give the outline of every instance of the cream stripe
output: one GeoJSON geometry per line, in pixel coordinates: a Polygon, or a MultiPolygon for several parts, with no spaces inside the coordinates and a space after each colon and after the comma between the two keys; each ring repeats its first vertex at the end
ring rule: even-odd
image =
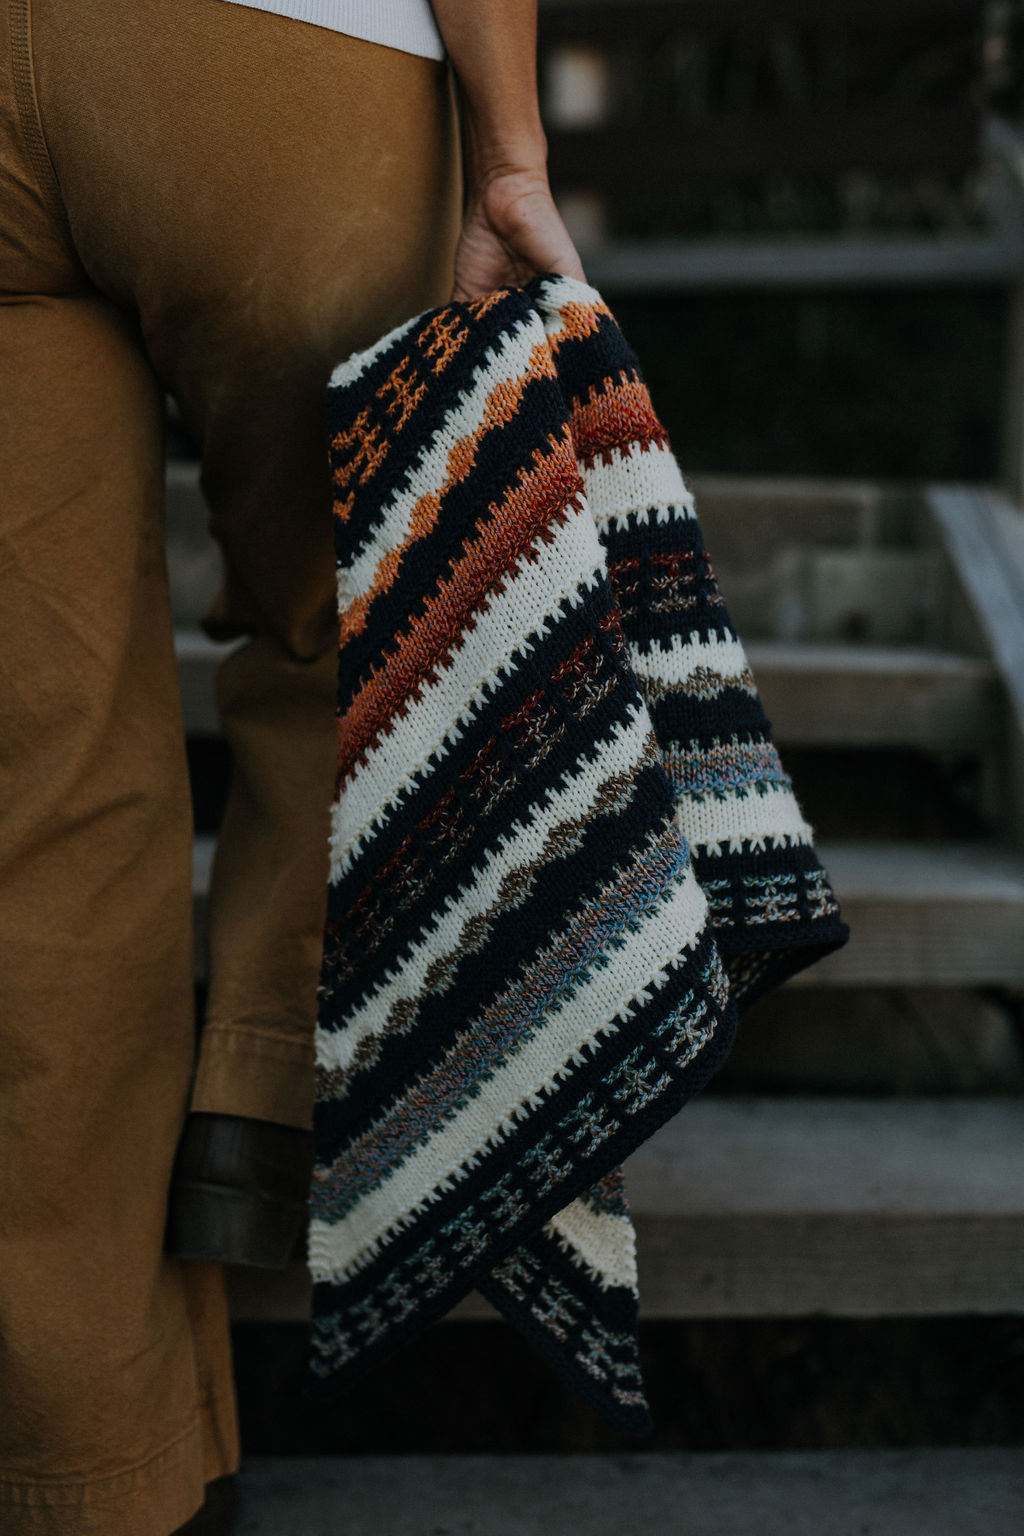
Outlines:
{"type": "Polygon", "coordinates": [[[345,1216],[333,1224],[317,1217],[310,1224],[309,1255],[314,1279],[337,1281],[368,1263],[388,1234],[408,1224],[418,1210],[439,1197],[488,1148],[501,1142],[524,1112],[538,1107],[556,1079],[567,1077],[601,1035],[618,1031],[619,1021],[630,1017],[632,1003],[647,1000],[702,931],[707,918],[707,901],[691,870],[665,900],[648,913],[627,944],[605,951],[603,964],[579,985],[574,995],[546,1018],[543,1031],[531,1039],[529,1046],[509,1056],[458,1114],[446,1121],[393,1170],[390,1176],[345,1216]]]}
{"type": "Polygon", "coordinates": [[[721,853],[725,844],[729,852],[740,852],[748,839],[755,848],[763,849],[769,845],[808,844],[813,841],[813,830],[803,818],[793,792],[787,785],[769,782],[762,792],[751,789],[744,795],[733,789],[700,800],[688,794],[681,795],[678,808],[679,823],[692,848],[713,854],[721,853]]]}
{"type": "MultiPolygon", "coordinates": [[[[351,383],[379,356],[393,344],[422,324],[425,315],[431,312],[426,310],[396,326],[371,346],[353,353],[335,367],[329,382],[331,387],[342,387],[351,383]]],[[[551,286],[547,291],[552,294],[556,303],[563,304],[570,302],[604,305],[604,301],[598,291],[576,279],[564,277],[560,284],[551,286]]],[[[540,311],[546,335],[551,339],[561,335],[564,327],[560,311],[552,313],[549,298],[540,311]]]]}
{"type": "Polygon", "coordinates": [[[599,291],[577,278],[564,274],[557,274],[557,281],[553,279],[544,284],[538,309],[544,318],[546,332],[552,340],[562,337],[565,327],[562,312],[568,304],[607,309],[606,303],[599,291]]]}
{"type": "Polygon", "coordinates": [[[548,634],[548,624],[564,601],[575,608],[604,572],[604,558],[589,511],[584,503],[579,511],[569,507],[567,521],[555,530],[551,543],[535,542],[533,560],[523,560],[505,590],[488,597],[486,613],[463,637],[462,645],[425,685],[419,700],[410,700],[406,712],[389,721],[391,729],[344,786],[332,810],[332,882],[346,872],[372,828],[386,823],[409,784],[430,765],[430,771],[496,686],[502,673],[511,672],[533,641],[548,634]]]}
{"type": "Polygon", "coordinates": [[[616,447],[611,448],[608,462],[598,461],[588,468],[581,461],[579,465],[587,497],[598,525],[612,523],[623,528],[630,513],[638,514],[641,522],[651,520],[642,516],[653,511],[655,523],[663,524],[675,519],[692,519],[695,515],[693,498],[684,481],[677,461],[668,444],[651,444],[644,447],[635,446],[627,453],[616,447]]]}
{"type": "Polygon", "coordinates": [[[579,765],[578,774],[543,804],[532,804],[523,811],[530,819],[512,829],[484,867],[474,866],[472,885],[460,896],[452,897],[438,913],[430,930],[411,950],[403,952],[400,964],[364,1001],[338,1031],[317,1031],[317,1062],[326,1069],[348,1067],[363,1039],[381,1031],[391,1008],[399,999],[419,999],[431,964],[458,949],[467,922],[486,911],[497,898],[503,880],[541,855],[551,830],[563,822],[586,815],[603,781],[638,765],[651,739],[651,724],[645,709],[639,708],[627,721],[616,724],[610,741],[597,743],[597,756],[579,765]]]}
{"type": "Polygon", "coordinates": [[[581,1199],[576,1199],[550,1219],[545,1227],[573,1250],[572,1257],[579,1257],[602,1290],[614,1286],[635,1290],[637,1285],[636,1243],[633,1225],[628,1216],[596,1211],[581,1199]]]}
{"type": "MultiPolygon", "coordinates": [[[[629,512],[640,514],[654,509],[656,522],[664,523],[673,515],[689,519],[695,515],[693,496],[685,484],[678,462],[669,445],[665,443],[630,447],[628,454],[616,447],[611,450],[611,463],[600,461],[588,468],[580,461],[580,469],[596,521],[600,524],[613,521],[623,527],[629,512]]],[[[567,328],[561,311],[568,305],[607,308],[605,301],[597,290],[577,279],[563,275],[557,283],[546,284],[539,309],[550,344],[557,345],[567,328]]]]}
{"type": "Polygon", "coordinates": [[[711,669],[725,676],[738,676],[750,665],[742,643],[734,636],[711,635],[705,640],[695,631],[688,636],[674,634],[668,647],[654,642],[647,650],[631,645],[630,658],[637,675],[654,682],[670,685],[684,683],[699,668],[711,669]]]}

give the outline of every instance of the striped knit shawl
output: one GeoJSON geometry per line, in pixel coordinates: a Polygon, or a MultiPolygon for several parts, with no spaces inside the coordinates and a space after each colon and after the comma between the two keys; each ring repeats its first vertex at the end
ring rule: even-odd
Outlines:
{"type": "Polygon", "coordinates": [[[743,648],[728,619],[683,479],[631,351],[601,295],[580,281],[546,273],[525,285],[422,313],[336,369],[327,401],[337,549],[340,638],[337,781],[317,1046],[316,1148],[309,1254],[314,1283],[312,1389],[332,1394],[478,1288],[612,1424],[641,1433],[650,1425],[638,1364],[636,1248],[619,1164],[710,1079],[730,1048],[739,1008],[845,941],[849,934],[774,746],[743,648]]]}

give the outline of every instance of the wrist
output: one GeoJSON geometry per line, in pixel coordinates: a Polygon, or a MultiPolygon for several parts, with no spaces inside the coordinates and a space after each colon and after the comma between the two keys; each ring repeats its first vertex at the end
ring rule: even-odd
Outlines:
{"type": "Polygon", "coordinates": [[[465,176],[470,187],[478,191],[500,176],[515,174],[533,175],[546,179],[547,141],[539,118],[514,123],[482,122],[470,109],[462,113],[462,138],[465,176]]]}

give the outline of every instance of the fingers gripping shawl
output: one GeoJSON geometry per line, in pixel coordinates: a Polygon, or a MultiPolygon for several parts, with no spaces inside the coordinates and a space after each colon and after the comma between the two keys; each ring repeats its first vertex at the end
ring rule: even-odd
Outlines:
{"type": "Polygon", "coordinates": [[[418,316],[336,369],[328,396],[340,621],[338,768],[317,1047],[316,1163],[309,1251],[314,1282],[313,1379],[332,1394],[477,1287],[548,1354],[565,1377],[616,1426],[643,1432],[650,1422],[638,1366],[635,1246],[619,1163],[704,1085],[730,1048],[739,1006],[846,940],[848,933],[771,738],[745,655],[724,608],[680,471],[623,335],[596,290],[552,274],[418,316]]]}

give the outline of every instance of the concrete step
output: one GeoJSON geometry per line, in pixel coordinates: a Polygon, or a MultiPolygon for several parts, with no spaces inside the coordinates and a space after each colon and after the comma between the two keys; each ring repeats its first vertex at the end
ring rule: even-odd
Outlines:
{"type": "Polygon", "coordinates": [[[946,651],[916,647],[752,641],[745,647],[777,741],[782,745],[809,746],[904,747],[938,751],[958,750],[975,753],[996,743],[1001,726],[1001,696],[993,666],[987,660],[946,651]]]}
{"type": "MultiPolygon", "coordinates": [[[[638,1150],[627,1164],[627,1185],[637,1232],[642,1316],[647,1318],[796,1317],[814,1314],[857,1317],[1024,1313],[1024,1098],[736,1098],[708,1093],[695,1100],[638,1150]]],[[[309,1283],[302,1263],[280,1273],[238,1269],[229,1274],[233,1316],[250,1320],[302,1320],[308,1316],[309,1283]]],[[[474,1293],[454,1310],[462,1317],[494,1316],[488,1305],[474,1293]]]]}
{"type": "MultiPolygon", "coordinates": [[[[702,531],[732,617],[745,641],[902,646],[985,655],[988,648],[976,625],[964,619],[958,584],[946,552],[937,544],[918,492],[913,487],[802,478],[698,475],[692,479],[702,531]]],[[[191,461],[171,460],[166,473],[166,538],[176,621],[184,627],[197,624],[219,581],[219,554],[207,531],[208,514],[199,489],[198,465],[191,461]]]]}
{"type": "Polygon", "coordinates": [[[220,661],[234,649],[237,642],[223,644],[212,641],[198,628],[180,628],[174,633],[186,733],[190,736],[220,736],[221,728],[215,705],[214,676],[220,661]]]}
{"type": "Polygon", "coordinates": [[[932,536],[915,487],[803,477],[695,475],[691,481],[706,546],[733,619],[745,641],[772,639],[818,643],[931,646],[957,649],[951,605],[955,585],[949,563],[932,536]]]}
{"type": "MultiPolygon", "coordinates": [[[[939,844],[852,842],[819,845],[819,853],[832,879],[852,934],[847,946],[792,979],[791,986],[937,985],[964,986],[1024,984],[1024,857],[988,841],[939,844]]],[[[194,881],[197,945],[197,980],[206,976],[203,940],[212,838],[199,837],[195,845],[194,881]]]]}
{"type": "Polygon", "coordinates": [[[199,467],[192,460],[168,460],[165,475],[165,536],[173,608],[176,624],[187,627],[198,624],[220,581],[220,558],[218,550],[207,530],[207,511],[199,490],[199,467]]]}
{"type": "MultiPolygon", "coordinates": [[[[979,593],[971,583],[975,569],[946,527],[968,492],[933,486],[924,497],[913,487],[867,482],[775,477],[695,475],[692,479],[702,529],[733,620],[748,646],[793,642],[837,647],[831,663],[844,671],[841,648],[864,649],[865,661],[853,666],[843,684],[845,709],[832,703],[830,718],[847,716],[851,699],[864,707],[866,730],[887,732],[896,718],[895,693],[909,690],[911,720],[903,728],[912,744],[922,732],[926,746],[934,739],[936,714],[950,713],[954,729],[970,744],[961,690],[991,681],[991,673],[949,672],[959,651],[983,658],[999,648],[971,608],[983,614],[988,587],[979,593]],[[883,651],[904,646],[923,654],[892,668],[883,651]],[[873,683],[858,680],[864,666],[873,667],[867,647],[881,648],[873,683]],[[943,538],[936,536],[933,515],[943,523],[943,538]]],[[[208,514],[199,489],[198,464],[187,460],[170,460],[166,472],[166,540],[176,623],[195,627],[218,586],[220,555],[207,530],[208,514]]],[[[796,721],[807,730],[816,716],[800,712],[796,721]]],[[[986,492],[974,491],[973,502],[984,510],[986,492]]],[[[770,699],[772,690],[769,661],[763,683],[770,699]]],[[[998,565],[1003,550],[984,556],[998,565]]],[[[992,729],[981,722],[986,742],[992,729]]]]}
{"type": "Polygon", "coordinates": [[[634,1536],[638,1530],[655,1530],[666,1536],[1019,1536],[1024,1524],[1024,1450],[997,1446],[877,1450],[572,1455],[381,1456],[255,1459],[242,1467],[239,1536],[402,1536],[549,1536],[554,1531],[583,1536],[634,1536]]]}
{"type": "Polygon", "coordinates": [[[995,842],[978,840],[953,843],[869,842],[837,842],[818,846],[852,932],[847,946],[795,977],[792,986],[866,985],[1020,985],[1024,980],[1024,857],[995,842]]]}
{"type": "Polygon", "coordinates": [[[1001,989],[933,986],[835,988],[824,994],[819,987],[785,987],[763,1000],[738,1036],[716,1080],[716,1091],[759,1094],[900,1094],[915,1095],[1024,1093],[1024,1034],[1013,999],[1001,989]]]}
{"type": "MultiPolygon", "coordinates": [[[[778,742],[801,746],[892,746],[974,753],[994,744],[1001,728],[1000,693],[992,666],[984,659],[919,648],[751,641],[746,650],[778,742]]],[[[218,663],[231,647],[212,642],[198,628],[179,628],[176,641],[187,732],[194,735],[219,733],[219,725],[213,703],[213,676],[218,663]]]]}

